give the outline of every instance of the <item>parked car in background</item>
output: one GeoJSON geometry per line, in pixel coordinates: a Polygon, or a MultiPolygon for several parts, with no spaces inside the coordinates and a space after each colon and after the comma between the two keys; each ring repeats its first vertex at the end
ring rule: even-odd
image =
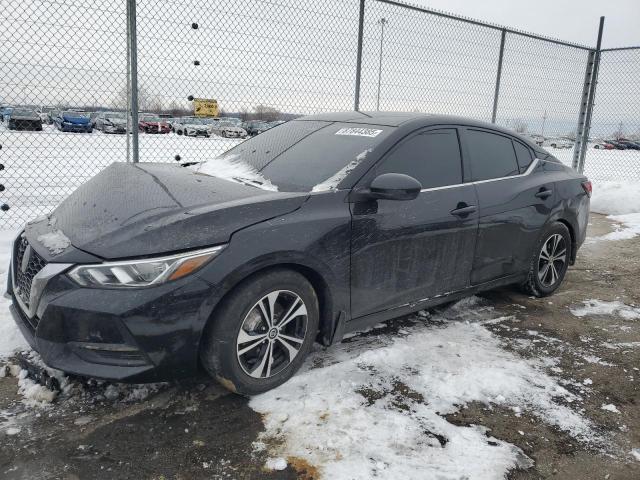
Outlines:
{"type": "Polygon", "coordinates": [[[211,132],[220,136],[227,138],[246,138],[248,134],[245,129],[231,122],[221,120],[210,125],[211,132]]]}
{"type": "Polygon", "coordinates": [[[0,111],[0,121],[4,122],[8,121],[10,115],[12,110],[13,110],[13,107],[9,106],[5,106],[7,107],[3,107],[0,111]]]}
{"type": "Polygon", "coordinates": [[[542,146],[547,146],[552,148],[563,149],[569,149],[574,147],[574,142],[570,140],[562,138],[548,138],[543,142],[542,146]]]}
{"type": "Polygon", "coordinates": [[[610,150],[615,148],[612,144],[605,142],[599,142],[595,144],[593,148],[597,149],[601,149],[610,150]]]}
{"type": "Polygon", "coordinates": [[[132,382],[159,381],[195,374],[201,367],[228,389],[247,395],[259,394],[286,382],[299,368],[317,340],[327,346],[340,341],[345,333],[493,288],[514,284],[536,298],[551,295],[559,288],[587,233],[591,188],[589,180],[525,138],[495,125],[453,116],[379,112],[344,112],[299,118],[245,141],[196,171],[173,164],[115,162],[65,199],[49,216],[28,223],[15,240],[7,290],[13,301],[9,310],[26,338],[47,365],[71,374],[132,382]],[[124,182],[114,195],[114,178],[124,182]]]}
{"type": "Polygon", "coordinates": [[[89,113],[71,110],[59,112],[54,119],[54,124],[58,130],[65,132],[91,133],[93,130],[91,123],[89,113]]]}
{"type": "Polygon", "coordinates": [[[617,140],[606,140],[606,143],[613,145],[614,149],[619,150],[626,150],[627,148],[627,146],[617,140]]]}
{"type": "Polygon", "coordinates": [[[262,121],[255,121],[251,121],[245,122],[242,126],[247,132],[249,136],[254,136],[259,134],[269,129],[270,127],[266,122],[262,121]]]}
{"type": "Polygon", "coordinates": [[[145,133],[164,134],[170,134],[171,128],[167,121],[159,116],[154,114],[139,114],[139,121],[138,126],[139,130],[145,133]]]}
{"type": "Polygon", "coordinates": [[[619,143],[626,147],[627,149],[634,150],[640,150],[640,143],[628,140],[621,140],[623,139],[619,140],[619,143]]]}
{"type": "Polygon", "coordinates": [[[16,107],[11,110],[6,121],[8,129],[13,130],[43,131],[42,122],[39,115],[34,110],[30,109],[16,107]]]}
{"type": "Polygon", "coordinates": [[[123,134],[126,133],[127,121],[125,113],[121,112],[100,112],[95,119],[95,128],[105,133],[123,134]]]}
{"type": "Polygon", "coordinates": [[[182,117],[172,124],[174,132],[179,135],[198,137],[200,136],[209,138],[211,134],[211,127],[204,119],[195,117],[182,117]]]}

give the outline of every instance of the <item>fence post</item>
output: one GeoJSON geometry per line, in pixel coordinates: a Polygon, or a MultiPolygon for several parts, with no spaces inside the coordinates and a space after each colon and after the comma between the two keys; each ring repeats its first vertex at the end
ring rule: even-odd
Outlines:
{"type": "Polygon", "coordinates": [[[496,121],[497,111],[499,95],[503,62],[504,50],[506,35],[506,29],[502,29],[501,36],[501,40],[499,54],[498,65],[496,79],[493,105],[492,118],[491,122],[495,125],[496,121]]]}
{"type": "Polygon", "coordinates": [[[360,0],[359,15],[358,37],[357,56],[354,103],[354,110],[359,112],[361,78],[362,60],[363,38],[364,19],[365,9],[365,0],[360,0]]]}
{"type": "Polygon", "coordinates": [[[576,140],[573,154],[572,167],[577,170],[579,165],[580,154],[582,147],[582,141],[589,102],[589,94],[595,60],[595,50],[590,50],[587,59],[583,88],[581,99],[578,123],[576,130],[576,140]]]}
{"type": "Polygon", "coordinates": [[[136,0],[127,0],[128,10],[127,8],[128,19],[129,41],[127,47],[129,51],[131,86],[131,92],[130,104],[132,129],[132,155],[133,163],[138,163],[139,159],[138,126],[138,89],[137,66],[137,49],[136,0]]]}
{"type": "Polygon", "coordinates": [[[584,166],[586,154],[588,147],[589,136],[595,96],[596,86],[598,77],[601,48],[602,37],[605,17],[601,15],[600,19],[596,49],[593,53],[593,60],[589,85],[589,90],[581,136],[579,145],[574,150],[574,156],[573,167],[581,174],[584,170],[584,166]]]}

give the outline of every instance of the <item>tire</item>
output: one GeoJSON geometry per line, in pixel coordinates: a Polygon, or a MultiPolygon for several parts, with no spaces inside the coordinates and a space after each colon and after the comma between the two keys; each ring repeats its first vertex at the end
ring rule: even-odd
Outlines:
{"type": "Polygon", "coordinates": [[[553,294],[561,285],[566,273],[572,253],[572,246],[570,233],[567,227],[558,221],[545,228],[533,252],[527,279],[522,286],[523,292],[536,297],[544,297],[553,294]],[[550,262],[545,257],[555,259],[550,262]]]}
{"type": "Polygon", "coordinates": [[[177,135],[181,135],[184,133],[180,130],[178,130],[176,131],[177,135]]]}
{"type": "Polygon", "coordinates": [[[596,149],[600,149],[600,146],[599,145],[595,145],[594,148],[596,149]]]}
{"type": "Polygon", "coordinates": [[[248,396],[265,392],[282,384],[292,377],[299,368],[310,351],[318,331],[319,313],[317,296],[311,284],[299,273],[284,269],[273,269],[253,276],[242,282],[225,298],[210,320],[204,332],[200,350],[200,360],[205,370],[226,388],[234,392],[248,396]],[[273,299],[276,327],[269,327],[270,299],[273,299]],[[279,331],[277,322],[286,322],[279,331]],[[267,360],[272,350],[273,354],[271,364],[267,360]],[[287,313],[298,313],[287,319],[287,313]]]}

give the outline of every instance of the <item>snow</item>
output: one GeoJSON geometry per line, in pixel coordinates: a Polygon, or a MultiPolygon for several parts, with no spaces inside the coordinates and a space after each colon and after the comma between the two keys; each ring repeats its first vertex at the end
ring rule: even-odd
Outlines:
{"type": "Polygon", "coordinates": [[[28,377],[28,373],[26,370],[22,370],[18,377],[18,393],[22,395],[27,403],[33,405],[53,403],[57,395],[57,391],[50,390],[44,386],[37,383],[28,377]]]}
{"type": "Polygon", "coordinates": [[[355,159],[350,162],[344,167],[329,178],[316,185],[312,188],[312,192],[319,192],[335,190],[337,186],[360,162],[364,160],[371,149],[367,149],[357,155],[355,159]]]}
{"type": "Polygon", "coordinates": [[[44,247],[48,249],[53,256],[57,255],[61,253],[65,250],[71,245],[71,242],[60,229],[41,235],[37,237],[37,241],[41,243],[44,247]]]}
{"type": "Polygon", "coordinates": [[[630,453],[635,459],[635,460],[640,462],[640,448],[633,448],[630,453]]]}
{"type": "Polygon", "coordinates": [[[276,458],[270,458],[266,461],[265,468],[266,468],[270,470],[279,470],[277,471],[283,470],[287,468],[287,461],[283,458],[280,457],[276,458]]]}
{"type": "Polygon", "coordinates": [[[594,181],[591,203],[591,211],[598,213],[612,215],[617,215],[633,213],[640,213],[640,181],[594,181]]]}
{"type": "Polygon", "coordinates": [[[614,413],[619,414],[620,412],[616,406],[612,404],[603,404],[601,407],[602,410],[608,411],[614,413]]]}
{"type": "Polygon", "coordinates": [[[204,162],[195,166],[194,169],[198,172],[216,177],[234,181],[238,183],[248,183],[261,189],[272,191],[278,191],[278,187],[272,184],[269,180],[265,178],[253,167],[241,161],[237,160],[237,156],[232,155],[218,157],[212,160],[204,162]]]}
{"type": "Polygon", "coordinates": [[[640,308],[627,305],[619,301],[603,301],[596,299],[591,299],[583,301],[583,306],[579,307],[571,308],[570,311],[574,316],[581,317],[599,315],[604,315],[609,316],[616,315],[628,320],[640,319],[640,308]]]}
{"type": "Polygon", "coordinates": [[[266,430],[259,439],[262,445],[274,440],[269,452],[272,456],[299,457],[319,467],[326,478],[379,479],[444,478],[502,479],[511,468],[531,466],[531,460],[516,446],[494,438],[482,426],[458,426],[447,421],[446,416],[475,401],[491,406],[498,405],[519,413],[525,411],[587,443],[599,441],[590,422],[566,405],[581,400],[545,373],[545,362],[525,359],[502,348],[501,342],[481,323],[493,319],[492,309],[477,305],[473,297],[462,301],[438,315],[412,317],[413,325],[405,329],[406,333],[391,338],[383,333],[357,336],[329,351],[318,351],[311,355],[301,372],[279,388],[251,399],[250,406],[263,415],[266,430]]]}

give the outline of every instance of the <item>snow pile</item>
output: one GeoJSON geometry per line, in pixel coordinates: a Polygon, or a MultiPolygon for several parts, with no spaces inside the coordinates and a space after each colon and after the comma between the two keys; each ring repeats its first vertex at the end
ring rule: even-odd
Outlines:
{"type": "Polygon", "coordinates": [[[597,299],[583,300],[583,306],[572,308],[569,311],[575,316],[580,317],[598,315],[605,315],[609,316],[616,315],[628,320],[640,319],[640,308],[629,306],[619,301],[602,301],[597,299]]]}
{"type": "Polygon", "coordinates": [[[237,155],[224,155],[211,160],[199,164],[193,167],[195,171],[212,176],[244,184],[249,184],[262,189],[272,191],[278,191],[278,187],[272,184],[271,181],[265,178],[253,167],[239,160],[237,155]]]}
{"type": "Polygon", "coordinates": [[[591,200],[591,211],[598,213],[610,215],[619,215],[633,213],[640,213],[640,182],[634,181],[595,181],[593,187],[593,192],[591,200]]]}
{"type": "Polygon", "coordinates": [[[37,241],[41,243],[44,247],[48,249],[53,256],[57,255],[61,253],[65,250],[71,245],[71,242],[60,229],[41,235],[37,237],[37,241]]]}
{"type": "Polygon", "coordinates": [[[478,322],[491,319],[491,308],[478,308],[468,301],[464,308],[475,310],[475,321],[451,321],[442,315],[426,320],[424,315],[416,317],[414,326],[401,330],[398,337],[375,336],[373,331],[326,352],[317,352],[305,363],[306,368],[281,387],[251,399],[250,406],[264,415],[266,431],[261,438],[262,443],[272,445],[269,453],[274,456],[299,457],[319,467],[326,478],[380,479],[443,478],[503,479],[512,468],[528,468],[532,463],[519,448],[490,436],[486,428],[479,426],[455,426],[443,417],[474,401],[506,407],[519,412],[525,409],[583,441],[598,441],[588,421],[568,407],[557,403],[570,404],[581,400],[544,373],[544,364],[525,360],[501,348],[500,341],[478,322]]]}
{"type": "Polygon", "coordinates": [[[616,231],[597,238],[603,240],[625,240],[633,238],[640,234],[640,182],[634,181],[595,181],[593,188],[593,192],[591,200],[591,211],[598,213],[609,215],[609,219],[620,223],[616,227],[616,231]]]}
{"type": "Polygon", "coordinates": [[[44,386],[35,382],[27,376],[28,372],[22,369],[18,377],[18,393],[24,397],[26,403],[32,405],[40,405],[52,403],[55,399],[57,395],[57,391],[50,390],[44,386]]]}
{"type": "Polygon", "coordinates": [[[615,215],[608,216],[609,219],[621,223],[615,226],[616,230],[598,238],[600,239],[609,240],[627,240],[633,238],[638,235],[640,235],[640,213],[629,213],[631,214],[615,215]]]}
{"type": "Polygon", "coordinates": [[[10,301],[3,296],[6,289],[6,284],[11,254],[11,244],[16,235],[16,232],[10,231],[0,231],[0,360],[11,355],[16,351],[29,349],[29,347],[11,316],[9,309],[10,301]]]}
{"type": "Polygon", "coordinates": [[[345,179],[348,174],[364,160],[371,149],[367,149],[356,156],[354,160],[350,162],[344,167],[329,178],[317,185],[313,187],[312,192],[319,192],[335,190],[340,182],[345,179]]]}
{"type": "Polygon", "coordinates": [[[271,470],[285,470],[287,467],[287,461],[283,458],[280,457],[276,458],[270,458],[266,461],[265,466],[266,469],[271,470]]]}

